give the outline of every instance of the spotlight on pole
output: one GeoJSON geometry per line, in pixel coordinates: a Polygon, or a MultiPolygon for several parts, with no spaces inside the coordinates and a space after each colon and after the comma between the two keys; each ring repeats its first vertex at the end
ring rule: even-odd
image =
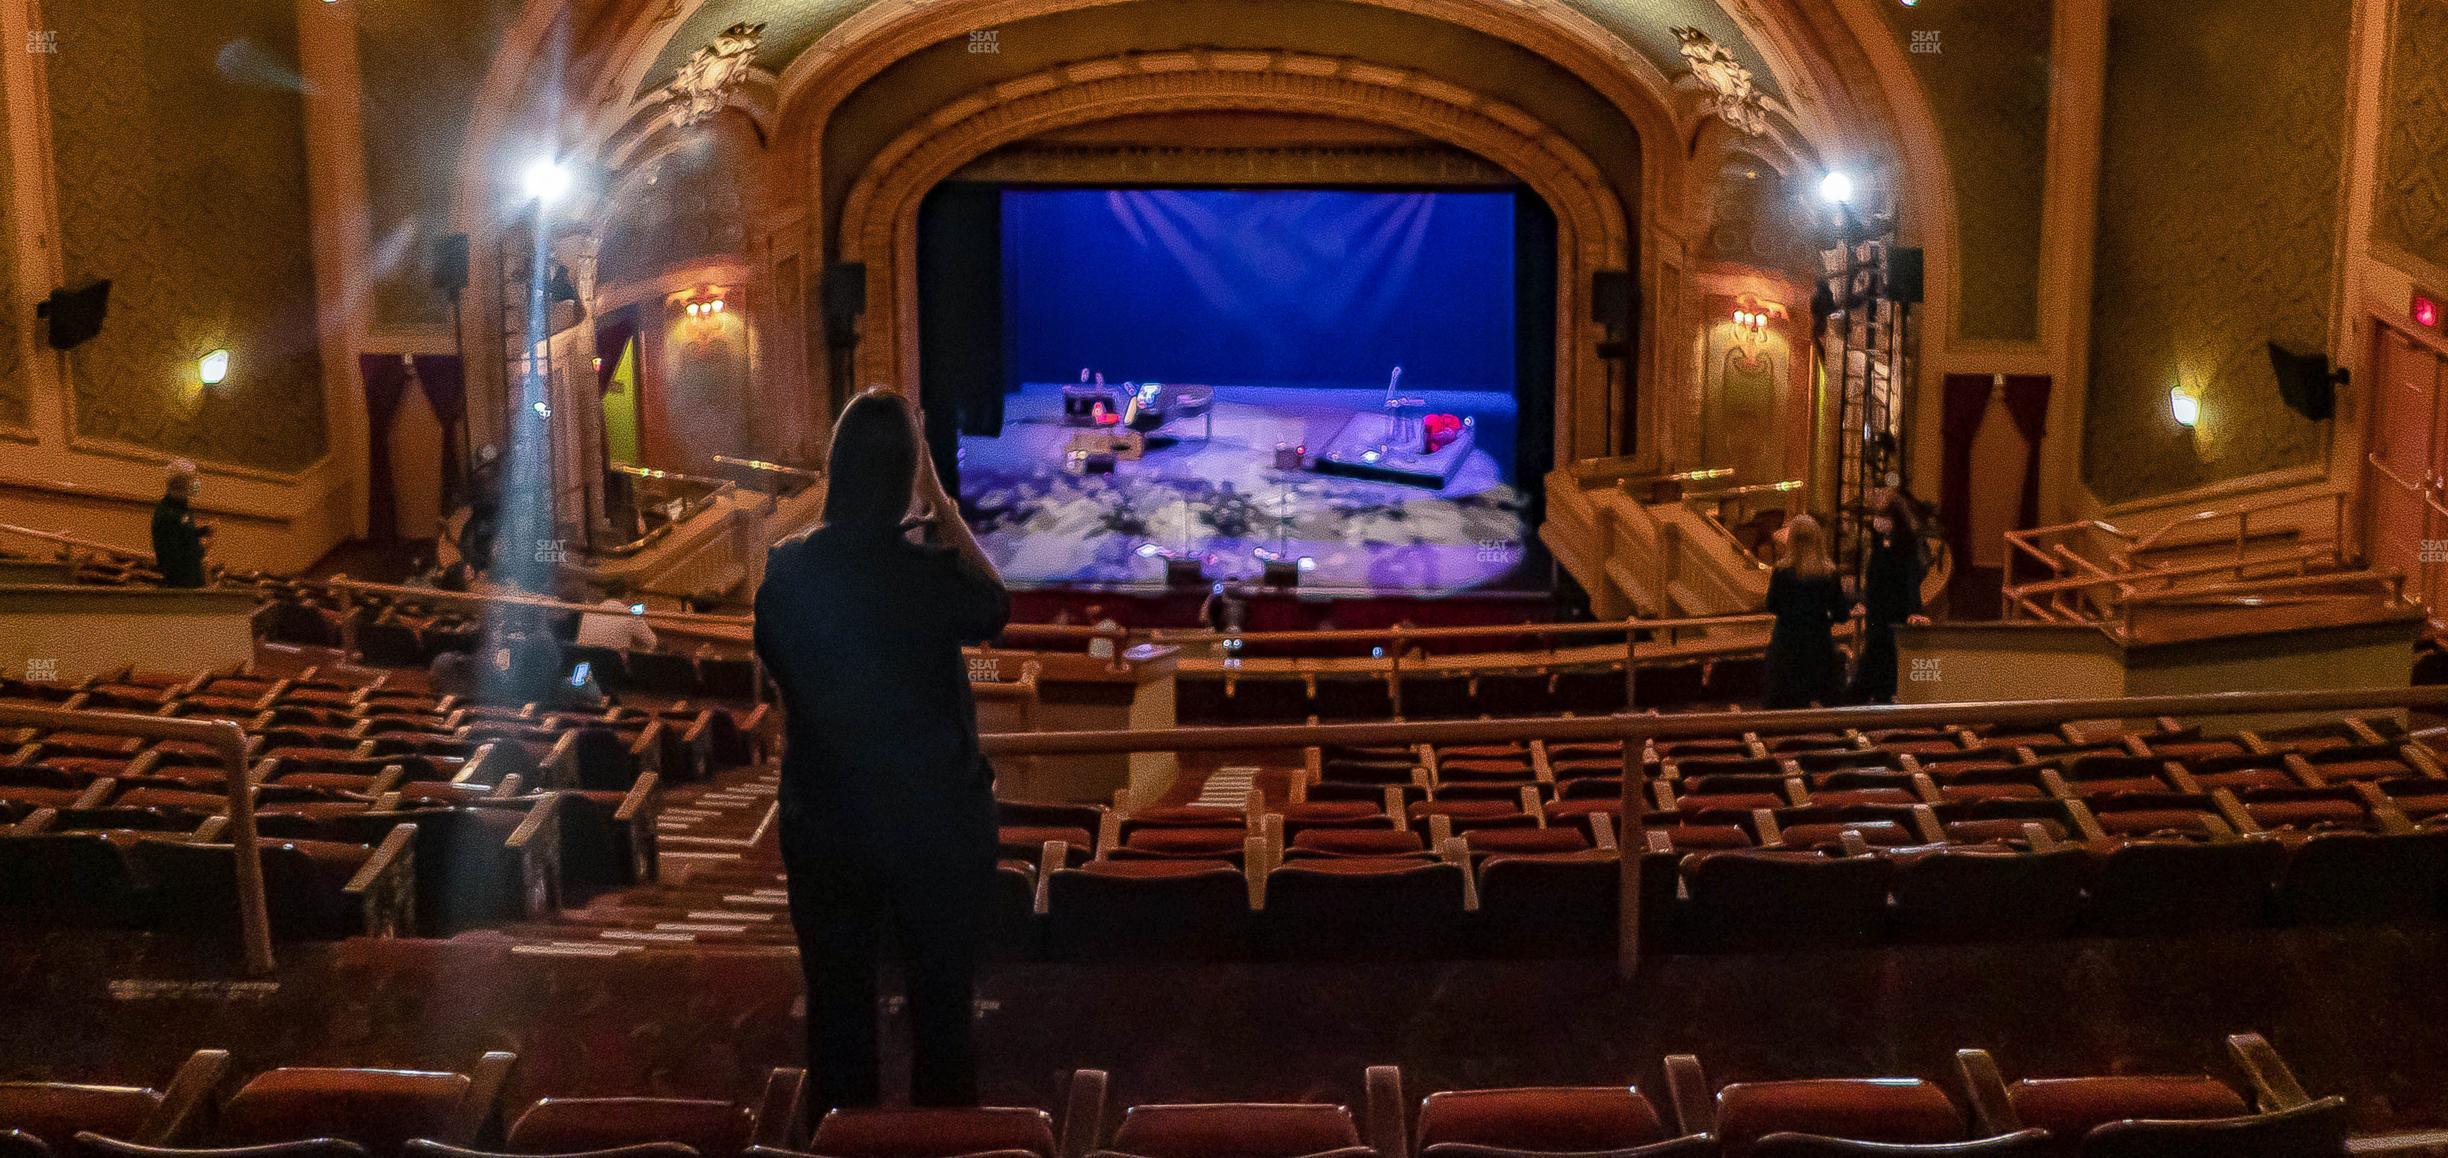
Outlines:
{"type": "Polygon", "coordinates": [[[1853,200],[1856,190],[1855,181],[1850,175],[1841,171],[1832,171],[1825,176],[1819,186],[1819,193],[1823,201],[1836,205],[1848,205],[1853,200]]]}
{"type": "Polygon", "coordinates": [[[523,188],[527,196],[545,206],[549,206],[568,193],[575,181],[568,167],[556,159],[544,157],[532,164],[525,172],[522,179],[523,188]]]}

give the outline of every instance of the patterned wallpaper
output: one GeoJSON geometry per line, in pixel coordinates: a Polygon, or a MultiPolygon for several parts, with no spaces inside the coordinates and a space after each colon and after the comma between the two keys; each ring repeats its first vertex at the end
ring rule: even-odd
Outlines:
{"type": "Polygon", "coordinates": [[[2391,58],[2387,107],[2391,118],[2387,131],[2380,197],[2378,231],[2381,238],[2439,267],[2448,268],[2448,0],[2399,0],[2396,33],[2391,58]]]}
{"type": "Polygon", "coordinates": [[[45,5],[58,45],[48,64],[64,260],[68,281],[113,278],[110,318],[101,336],[71,357],[70,390],[78,435],[140,444],[160,451],[278,471],[300,470],[323,456],[327,438],[308,226],[302,102],[297,93],[295,7],[286,0],[116,0],[45,5]],[[234,354],[232,379],[206,393],[196,379],[196,359],[222,346],[234,354]]]}
{"type": "MultiPolygon", "coordinates": [[[[15,293],[0,293],[0,336],[0,381],[0,427],[24,427],[30,424],[31,385],[21,349],[14,337],[23,332],[20,327],[33,321],[26,307],[17,301],[15,293]]],[[[0,238],[14,238],[12,175],[14,171],[9,150],[6,108],[0,105],[0,238]]],[[[14,246],[0,244],[0,286],[15,286],[14,246]]]]}
{"type": "Polygon", "coordinates": [[[517,17],[517,0],[385,0],[359,6],[357,20],[371,222],[378,273],[371,295],[378,326],[435,326],[449,323],[448,299],[431,287],[433,244],[451,231],[451,210],[472,111],[471,96],[484,81],[493,53],[517,17]]]}
{"type": "Polygon", "coordinates": [[[1960,257],[1959,336],[1974,340],[2033,341],[2039,337],[2039,276],[2049,107],[2053,4],[2050,0],[1952,0],[1913,8],[1883,4],[1893,34],[1908,53],[1936,117],[1953,172],[1960,257]]]}
{"type": "Polygon", "coordinates": [[[2084,477],[2099,498],[2113,504],[2315,461],[2324,446],[2326,428],[2296,416],[2280,402],[2264,342],[2322,348],[2329,333],[2343,142],[2350,0],[2192,0],[2115,0],[2112,21],[2084,477]],[[2196,431],[2179,429],[2168,415],[2168,390],[2180,382],[2202,394],[2202,417],[2196,431]]]}

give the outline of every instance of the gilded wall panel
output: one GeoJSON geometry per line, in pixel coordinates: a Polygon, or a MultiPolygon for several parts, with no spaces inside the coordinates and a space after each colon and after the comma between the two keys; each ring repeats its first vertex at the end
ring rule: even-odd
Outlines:
{"type": "Polygon", "coordinates": [[[2295,415],[2280,401],[2265,342],[2323,349],[2330,329],[2346,100],[2350,0],[2196,0],[2117,0],[2112,17],[2084,477],[2103,502],[2131,501],[2316,461],[2326,445],[2327,428],[2295,415]],[[2170,418],[2169,390],[2178,384],[2200,392],[2199,428],[2186,431],[2170,418]]]}
{"type": "Polygon", "coordinates": [[[2448,0],[2399,0],[2389,74],[2388,121],[2378,213],[2378,234],[2385,241],[2439,267],[2448,268],[2448,0]]]}
{"type": "Polygon", "coordinates": [[[2039,336],[2039,292],[2054,4],[2048,0],[1955,0],[1943,5],[1882,5],[1892,31],[1907,53],[1938,123],[1953,177],[1958,255],[1958,335],[1970,340],[2035,341],[2039,336]]]}
{"type": "Polygon", "coordinates": [[[57,51],[47,58],[64,266],[68,280],[113,279],[110,316],[100,336],[70,356],[69,386],[75,434],[254,468],[293,472],[323,457],[327,435],[311,256],[295,7],[286,0],[118,0],[45,5],[57,51]],[[206,390],[197,378],[197,358],[218,347],[232,351],[233,373],[225,384],[206,390]]]}

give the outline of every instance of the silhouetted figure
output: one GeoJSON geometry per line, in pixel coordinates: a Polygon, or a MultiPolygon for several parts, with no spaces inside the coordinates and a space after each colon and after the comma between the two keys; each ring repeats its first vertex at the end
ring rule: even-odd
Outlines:
{"type": "Polygon", "coordinates": [[[1767,596],[1767,611],[1776,616],[1766,656],[1765,707],[1772,710],[1836,704],[1844,686],[1844,668],[1832,637],[1833,628],[1850,614],[1850,604],[1828,555],[1820,524],[1810,515],[1800,515],[1786,526],[1782,563],[1773,572],[1767,596]]]}
{"type": "Polygon", "coordinates": [[[844,410],[833,443],[823,524],[773,548],[756,600],[755,649],[781,691],[787,727],[782,770],[780,836],[809,1000],[808,1031],[815,1111],[879,1101],[877,997],[879,948],[888,933],[905,954],[914,1044],[912,1101],[920,1105],[974,1105],[977,1093],[971,1030],[974,976],[998,843],[992,775],[978,749],[975,710],[961,647],[995,637],[1008,619],[1009,597],[932,467],[908,403],[897,395],[869,391],[844,410]],[[938,545],[912,542],[905,522],[914,491],[929,509],[919,524],[938,545]]]}
{"type": "Polygon", "coordinates": [[[1921,618],[1923,608],[1921,591],[1924,569],[1922,541],[1909,497],[1898,488],[1883,491],[1871,520],[1871,535],[1861,595],[1865,611],[1864,633],[1849,696],[1860,703],[1887,703],[1895,700],[1898,677],[1898,659],[1894,634],[1895,626],[1921,618]]]}
{"type": "Polygon", "coordinates": [[[196,466],[191,460],[179,459],[169,463],[164,497],[157,504],[151,522],[151,538],[156,567],[166,588],[198,588],[207,585],[204,567],[205,543],[212,529],[196,523],[190,505],[200,485],[196,466]]]}

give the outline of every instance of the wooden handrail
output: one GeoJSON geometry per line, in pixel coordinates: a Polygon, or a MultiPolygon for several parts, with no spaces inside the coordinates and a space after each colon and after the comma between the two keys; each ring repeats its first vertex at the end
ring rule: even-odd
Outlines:
{"type": "Polygon", "coordinates": [[[758,459],[716,454],[710,458],[715,463],[768,473],[778,474],[811,480],[822,480],[825,476],[821,471],[758,459]]]}
{"type": "Polygon", "coordinates": [[[127,559],[150,562],[153,557],[150,551],[139,551],[56,532],[49,532],[13,524],[0,523],[0,533],[8,534],[90,551],[94,551],[127,559]]]}
{"type": "Polygon", "coordinates": [[[2366,455],[2366,462],[2389,481],[2417,497],[2437,513],[2448,517],[2448,507],[2442,504],[2435,489],[2417,484],[2403,477],[2385,463],[2375,451],[2366,455]]]}
{"type": "Polygon", "coordinates": [[[2155,547],[2170,533],[2179,529],[2229,519],[2247,519],[2253,514],[2320,501],[2335,502],[2344,495],[2342,491],[2324,491],[2311,494],[2271,496],[2233,506],[2205,509],[2173,520],[2134,540],[2128,553],[2138,553],[2155,547]]]}
{"type": "Polygon", "coordinates": [[[1999,724],[2061,723],[2076,720],[2339,711],[2448,706],[2448,686],[2344,690],[2218,693],[2145,697],[1876,706],[1780,711],[1525,718],[1450,722],[1282,725],[986,735],[981,748],[989,757],[1306,748],[1339,745],[1457,744],[1615,740],[1622,742],[1620,810],[1617,973],[1623,981],[1634,980],[1639,966],[1642,907],[1643,821],[1649,788],[1643,750],[1649,740],[1685,736],[1948,725],[1972,719],[1999,724]]]}
{"type": "Polygon", "coordinates": [[[228,803],[228,833],[233,850],[242,950],[247,973],[259,976],[272,972],[274,961],[246,754],[249,740],[244,730],[234,721],[151,716],[120,712],[39,708],[0,703],[0,725],[59,729],[204,744],[212,749],[223,765],[228,803]]]}
{"type": "MultiPolygon", "coordinates": [[[[1412,642],[1529,636],[1566,637],[1619,634],[1629,631],[1681,631],[1756,626],[1773,622],[1773,616],[1763,613],[1724,616],[1609,620],[1442,627],[1399,627],[1297,631],[1293,630],[1222,632],[1205,629],[1147,629],[1143,637],[1150,642],[1178,645],[1240,640],[1246,643],[1275,643],[1297,641],[1344,643],[1412,642]]],[[[1112,630],[1101,631],[1089,625],[1028,624],[1010,629],[1043,639],[1088,639],[1113,636],[1112,630]]]]}
{"type": "MultiPolygon", "coordinates": [[[[299,582],[303,586],[318,586],[341,592],[386,596],[394,599],[469,604],[513,606],[544,610],[603,615],[611,613],[597,604],[581,603],[547,597],[505,592],[463,592],[352,580],[343,575],[329,579],[299,582]]],[[[747,628],[753,625],[753,616],[657,610],[649,608],[635,617],[685,626],[747,628]]]]}

